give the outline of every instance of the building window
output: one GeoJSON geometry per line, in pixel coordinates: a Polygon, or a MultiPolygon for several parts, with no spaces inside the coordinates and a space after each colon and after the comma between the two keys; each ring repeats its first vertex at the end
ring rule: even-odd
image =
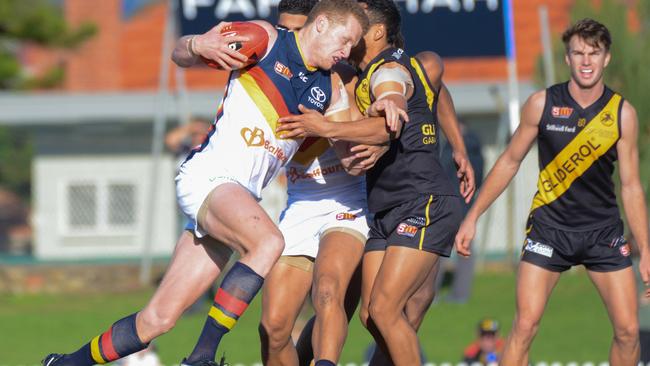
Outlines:
{"type": "Polygon", "coordinates": [[[91,181],[71,182],[66,185],[66,199],[64,221],[64,230],[67,234],[76,235],[102,235],[131,234],[136,229],[137,219],[137,193],[135,184],[122,182],[91,181]]]}
{"type": "Polygon", "coordinates": [[[111,226],[126,226],[133,225],[135,221],[135,186],[128,184],[110,184],[108,188],[108,224],[111,226]]]}
{"type": "Polygon", "coordinates": [[[71,229],[85,229],[95,227],[97,224],[97,190],[95,185],[89,184],[73,184],[68,187],[68,193],[67,197],[68,201],[68,224],[71,229]]]}

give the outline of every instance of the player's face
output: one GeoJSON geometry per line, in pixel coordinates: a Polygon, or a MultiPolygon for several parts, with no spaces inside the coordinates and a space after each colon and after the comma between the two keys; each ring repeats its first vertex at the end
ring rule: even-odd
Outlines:
{"type": "Polygon", "coordinates": [[[349,59],[350,63],[357,66],[361,63],[366,55],[367,51],[367,45],[372,43],[376,37],[376,33],[379,27],[384,27],[380,24],[372,24],[356,46],[352,48],[349,59]]]}
{"type": "Polygon", "coordinates": [[[367,47],[366,46],[365,36],[361,38],[361,39],[357,45],[351,49],[349,59],[350,64],[354,65],[355,66],[359,66],[365,55],[367,47]]]}
{"type": "Polygon", "coordinates": [[[588,43],[582,38],[575,34],[570,40],[568,52],[565,57],[565,61],[569,65],[571,73],[571,78],[582,88],[587,89],[593,87],[602,80],[603,73],[610,60],[610,52],[599,46],[593,46],[588,43]]]}
{"type": "Polygon", "coordinates": [[[328,70],[335,64],[341,60],[347,59],[350,55],[350,51],[359,41],[362,35],[362,29],[360,24],[354,17],[349,15],[344,23],[333,22],[326,18],[325,23],[321,28],[321,35],[317,46],[318,62],[317,67],[328,70]]]}
{"type": "Polygon", "coordinates": [[[303,26],[307,18],[306,15],[297,14],[281,13],[278,18],[277,25],[288,30],[292,31],[296,31],[300,30],[303,26]]]}

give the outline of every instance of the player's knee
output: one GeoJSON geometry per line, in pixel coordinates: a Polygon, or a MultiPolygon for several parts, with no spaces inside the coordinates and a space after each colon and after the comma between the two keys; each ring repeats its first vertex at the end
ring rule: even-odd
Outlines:
{"type": "Polygon", "coordinates": [[[265,234],[259,238],[259,241],[250,252],[257,257],[262,258],[266,258],[273,263],[275,263],[281,254],[284,249],[285,243],[284,238],[278,229],[270,233],[265,234]]]}
{"type": "Polygon", "coordinates": [[[389,324],[393,323],[398,315],[393,306],[387,301],[381,298],[379,298],[370,302],[369,309],[369,317],[373,322],[379,326],[382,324],[389,324]]]}
{"type": "Polygon", "coordinates": [[[289,342],[291,334],[291,325],[287,318],[278,314],[279,315],[274,315],[263,317],[260,323],[259,328],[260,335],[262,338],[266,338],[268,345],[270,351],[279,351],[289,342]]]}
{"type": "Polygon", "coordinates": [[[269,233],[261,234],[255,243],[250,244],[247,251],[243,253],[240,260],[244,262],[260,275],[264,277],[272,268],[280,256],[284,248],[284,238],[278,229],[269,233]]]}
{"type": "Polygon", "coordinates": [[[339,297],[340,289],[340,282],[331,276],[325,276],[318,276],[314,285],[314,291],[312,297],[314,305],[317,309],[321,309],[327,307],[340,305],[342,306],[343,299],[339,297]]]}
{"type": "Polygon", "coordinates": [[[517,316],[513,324],[515,332],[520,336],[531,339],[536,333],[539,326],[539,319],[532,317],[521,316],[517,316]]]}
{"type": "Polygon", "coordinates": [[[638,326],[635,322],[631,322],[628,324],[615,326],[614,331],[614,336],[617,342],[625,344],[635,344],[639,339],[639,330],[638,326]]]}
{"type": "MultiPolygon", "coordinates": [[[[147,333],[152,333],[158,336],[167,332],[172,329],[175,325],[178,318],[174,316],[169,313],[165,313],[157,311],[150,309],[144,309],[139,315],[141,323],[146,329],[147,333]]],[[[139,331],[144,331],[145,329],[139,329],[139,331]]]]}

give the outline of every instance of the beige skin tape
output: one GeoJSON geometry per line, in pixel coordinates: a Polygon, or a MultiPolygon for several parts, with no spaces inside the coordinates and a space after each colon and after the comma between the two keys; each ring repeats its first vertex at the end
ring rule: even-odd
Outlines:
{"type": "Polygon", "coordinates": [[[370,81],[370,87],[374,94],[376,87],[385,82],[391,82],[400,84],[402,88],[402,92],[394,91],[386,91],[375,98],[375,100],[379,100],[389,95],[399,95],[406,96],[407,92],[407,86],[412,88],[413,84],[410,76],[407,71],[400,67],[382,67],[373,74],[370,81]]]}

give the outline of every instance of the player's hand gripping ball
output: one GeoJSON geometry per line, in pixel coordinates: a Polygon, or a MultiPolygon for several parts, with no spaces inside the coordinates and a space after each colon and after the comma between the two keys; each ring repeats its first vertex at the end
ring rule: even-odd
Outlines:
{"type": "MultiPolygon", "coordinates": [[[[225,37],[238,36],[248,37],[248,41],[240,42],[233,42],[228,44],[228,47],[248,57],[248,60],[243,67],[249,66],[252,63],[259,61],[265,55],[269,39],[267,31],[261,26],[252,22],[233,22],[221,30],[221,35],[225,37]]],[[[204,63],[209,66],[216,69],[223,70],[220,64],[214,61],[201,56],[204,63]]]]}

